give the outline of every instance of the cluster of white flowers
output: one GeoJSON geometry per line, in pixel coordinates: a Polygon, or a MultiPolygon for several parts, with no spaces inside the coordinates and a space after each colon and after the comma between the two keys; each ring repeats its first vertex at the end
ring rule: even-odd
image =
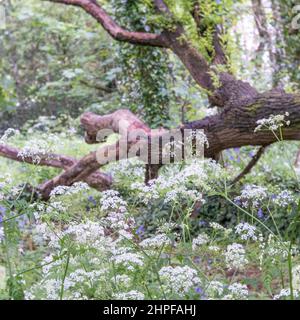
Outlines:
{"type": "Polygon", "coordinates": [[[130,271],[132,271],[137,267],[142,267],[144,264],[143,257],[141,254],[134,252],[130,252],[130,248],[126,247],[121,247],[119,248],[114,249],[116,250],[112,250],[112,254],[111,261],[115,263],[116,265],[120,265],[126,268],[130,271]]]}
{"type": "Polygon", "coordinates": [[[286,207],[290,204],[294,202],[295,200],[292,194],[289,190],[284,190],[278,194],[274,199],[274,203],[280,207],[286,207]]]}
{"type": "Polygon", "coordinates": [[[144,294],[140,292],[135,290],[132,290],[128,292],[121,292],[113,295],[113,298],[116,300],[144,300],[144,294]]]}
{"type": "Polygon", "coordinates": [[[11,175],[7,173],[3,174],[5,175],[0,175],[0,189],[4,188],[6,185],[11,183],[12,181],[11,175]]]}
{"type": "MultiPolygon", "coordinates": [[[[279,294],[274,296],[273,299],[276,300],[280,300],[281,298],[285,298],[289,297],[289,299],[291,295],[291,291],[288,287],[288,289],[282,289],[279,293],[279,294]]],[[[298,298],[300,295],[300,291],[298,290],[293,290],[293,292],[294,298],[298,298]]]]}
{"type": "Polygon", "coordinates": [[[199,234],[194,240],[193,238],[192,245],[192,249],[195,250],[199,247],[204,245],[208,243],[209,243],[210,239],[208,235],[204,233],[201,234],[199,234]]]}
{"type": "Polygon", "coordinates": [[[56,259],[54,255],[52,254],[47,255],[49,256],[44,257],[44,258],[42,261],[42,266],[43,264],[42,271],[45,276],[46,276],[54,269],[62,264],[62,262],[65,262],[64,259],[60,260],[61,259],[56,259]]]}
{"type": "Polygon", "coordinates": [[[10,137],[12,137],[14,135],[18,135],[20,133],[19,130],[14,129],[12,128],[8,128],[0,138],[0,145],[3,144],[1,145],[6,144],[10,137]]]}
{"type": "Polygon", "coordinates": [[[62,233],[61,232],[60,230],[56,230],[55,232],[45,223],[37,223],[35,227],[35,230],[33,236],[34,241],[38,243],[43,243],[43,242],[47,243],[49,247],[54,248],[58,248],[60,247],[59,242],[60,237],[62,233]]]}
{"type": "Polygon", "coordinates": [[[156,249],[161,248],[164,246],[169,246],[171,245],[171,241],[167,235],[165,234],[159,234],[150,238],[144,239],[146,240],[141,241],[139,245],[144,249],[156,249]]]}
{"type": "Polygon", "coordinates": [[[221,225],[218,223],[214,222],[210,222],[209,225],[212,229],[220,231],[224,231],[227,229],[225,228],[221,225]]]}
{"type": "Polygon", "coordinates": [[[143,183],[134,183],[131,185],[131,189],[137,191],[138,191],[138,196],[142,203],[143,203],[146,205],[148,205],[152,201],[160,198],[159,192],[157,190],[156,182],[152,180],[153,181],[149,181],[148,185],[146,185],[143,183]]]}
{"type": "Polygon", "coordinates": [[[107,245],[107,241],[104,241],[108,239],[107,237],[105,240],[105,232],[103,227],[100,223],[88,220],[84,223],[71,223],[68,227],[63,233],[64,235],[68,235],[72,237],[79,244],[83,244],[88,245],[94,247],[98,247],[102,248],[104,246],[102,245],[107,245]]]}
{"type": "Polygon", "coordinates": [[[232,229],[230,228],[226,228],[221,225],[218,223],[214,222],[210,222],[209,225],[212,229],[216,231],[220,231],[223,232],[226,237],[232,233],[232,229]]]}
{"type": "Polygon", "coordinates": [[[102,197],[100,201],[101,210],[106,211],[107,215],[106,217],[102,219],[104,226],[116,235],[117,233],[123,239],[132,239],[133,237],[132,229],[135,227],[135,221],[133,217],[128,213],[127,208],[127,203],[122,199],[117,191],[109,190],[102,193],[102,197]]]}
{"type": "Polygon", "coordinates": [[[212,245],[214,246],[208,246],[208,250],[212,252],[212,253],[216,253],[220,251],[222,249],[218,246],[212,245]]]}
{"type": "Polygon", "coordinates": [[[257,241],[258,238],[256,234],[256,227],[247,223],[239,223],[239,224],[235,226],[235,232],[240,236],[242,240],[252,240],[257,241]]]}
{"type": "MultiPolygon", "coordinates": [[[[269,234],[267,240],[268,241],[262,241],[260,244],[260,249],[261,249],[260,253],[260,257],[261,265],[265,256],[266,257],[271,258],[272,263],[276,263],[274,262],[279,261],[285,260],[288,256],[288,249],[291,243],[287,242],[283,242],[279,241],[271,234],[269,234]]],[[[295,248],[292,248],[292,253],[294,250],[296,254],[296,252],[295,248]]]]}
{"type": "Polygon", "coordinates": [[[239,300],[244,300],[248,298],[249,292],[247,286],[239,283],[232,283],[228,288],[229,293],[222,298],[225,300],[234,300],[232,299],[239,300]]]}
{"type": "Polygon", "coordinates": [[[111,165],[108,165],[108,170],[112,176],[113,176],[114,180],[119,181],[120,179],[129,178],[134,181],[144,179],[145,175],[145,167],[144,163],[134,158],[130,158],[132,159],[123,159],[111,165]]]}
{"type": "MultiPolygon", "coordinates": [[[[45,299],[50,300],[59,300],[60,298],[59,294],[61,289],[62,281],[61,280],[53,279],[44,279],[42,288],[45,293],[45,299]]],[[[37,298],[36,297],[33,292],[38,289],[39,291],[40,283],[38,283],[31,287],[31,289],[27,291],[25,291],[25,300],[34,300],[37,298]]]]}
{"type": "Polygon", "coordinates": [[[224,284],[218,281],[211,281],[207,287],[206,290],[207,295],[214,298],[215,297],[219,297],[223,294],[224,290],[224,284]]]}
{"type": "Polygon", "coordinates": [[[19,151],[18,156],[24,160],[27,158],[31,158],[34,164],[38,164],[44,159],[51,159],[52,157],[51,153],[53,153],[53,147],[59,144],[60,142],[58,137],[52,134],[48,135],[43,140],[42,138],[38,139],[34,139],[27,141],[24,147],[19,151]]]}
{"type": "Polygon", "coordinates": [[[294,289],[299,291],[300,293],[300,265],[296,265],[298,266],[293,267],[292,271],[293,287],[294,289]]]}
{"type": "Polygon", "coordinates": [[[64,287],[65,289],[69,289],[76,286],[79,286],[79,288],[84,284],[86,285],[84,286],[92,287],[94,282],[96,282],[105,275],[106,271],[105,269],[99,270],[87,271],[81,268],[77,269],[66,277],[64,283],[64,287]]]}
{"type": "Polygon", "coordinates": [[[82,191],[90,189],[87,183],[81,182],[76,182],[71,186],[58,186],[53,189],[50,194],[50,198],[51,197],[62,195],[69,195],[76,194],[82,191]]]}
{"type": "Polygon", "coordinates": [[[112,190],[102,191],[102,196],[100,202],[102,212],[103,211],[108,211],[115,210],[113,211],[123,212],[123,213],[127,211],[126,207],[127,205],[126,201],[125,201],[119,196],[119,192],[112,190]]]}
{"type": "Polygon", "coordinates": [[[174,293],[182,297],[186,294],[193,288],[200,284],[200,280],[196,270],[191,268],[188,266],[178,266],[176,267],[168,266],[160,269],[159,274],[164,285],[165,290],[170,293],[174,293]]]}
{"type": "Polygon", "coordinates": [[[118,274],[111,279],[112,281],[113,282],[120,286],[128,286],[131,280],[129,276],[124,274],[118,274]]]}
{"type": "Polygon", "coordinates": [[[176,229],[180,228],[181,227],[177,224],[173,222],[166,222],[164,223],[158,227],[157,233],[167,233],[167,234],[175,231],[173,230],[176,229]]]}
{"type": "Polygon", "coordinates": [[[218,108],[216,107],[212,107],[214,108],[206,108],[205,111],[206,116],[213,116],[217,114],[218,112],[218,108]]]}
{"type": "MultiPolygon", "coordinates": [[[[50,201],[48,206],[45,209],[47,214],[53,213],[56,212],[60,213],[65,212],[65,211],[67,208],[68,207],[66,203],[61,201],[54,201],[51,199],[53,201],[50,201]]],[[[40,210],[39,213],[42,214],[42,210],[40,210]]]]}
{"type": "Polygon", "coordinates": [[[131,189],[138,193],[138,196],[141,201],[147,205],[154,200],[164,197],[165,203],[168,203],[185,199],[191,202],[200,201],[205,202],[202,198],[202,193],[198,190],[199,188],[207,190],[211,189],[211,185],[208,181],[208,174],[206,166],[209,167],[218,166],[211,161],[203,161],[196,159],[182,167],[176,164],[169,166],[171,168],[164,168],[164,170],[156,180],[152,180],[146,185],[140,182],[131,184],[131,189]],[[189,188],[191,187],[190,182],[193,181],[193,189],[189,188]]]}
{"type": "Polygon", "coordinates": [[[289,116],[289,113],[287,112],[283,115],[270,115],[270,117],[268,118],[261,119],[256,122],[258,126],[257,126],[254,131],[256,132],[265,129],[269,130],[274,131],[286,125],[287,126],[289,126],[291,121],[284,119],[289,116]]]}
{"type": "Polygon", "coordinates": [[[258,208],[264,199],[265,200],[268,196],[267,190],[265,187],[254,185],[246,185],[243,189],[240,196],[236,197],[234,201],[241,202],[242,206],[246,208],[247,207],[251,205],[255,208],[258,208]]]}
{"type": "MultiPolygon", "coordinates": [[[[270,261],[273,263],[275,263],[279,261],[284,261],[288,256],[289,252],[290,242],[286,242],[278,241],[274,235],[273,234],[269,234],[266,242],[262,238],[260,241],[260,253],[259,258],[261,266],[263,262],[265,257],[272,260],[270,261]]],[[[297,255],[299,251],[297,247],[293,245],[291,249],[291,254],[293,255],[297,255]]]]}
{"type": "Polygon", "coordinates": [[[240,244],[234,243],[232,244],[227,246],[227,248],[224,254],[226,266],[230,269],[243,269],[248,262],[247,258],[246,257],[246,253],[244,247],[240,244]]]}
{"type": "Polygon", "coordinates": [[[164,201],[166,203],[171,203],[181,198],[188,199],[193,202],[202,200],[202,194],[196,190],[188,190],[183,186],[181,187],[179,187],[166,193],[164,201]]]}
{"type": "Polygon", "coordinates": [[[0,243],[4,238],[4,231],[3,227],[0,226],[0,243]]]}

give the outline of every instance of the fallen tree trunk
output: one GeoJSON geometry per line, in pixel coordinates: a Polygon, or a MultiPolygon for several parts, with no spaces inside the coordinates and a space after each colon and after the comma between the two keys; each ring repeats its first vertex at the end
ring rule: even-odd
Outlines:
{"type": "MultiPolygon", "coordinates": [[[[230,148],[241,147],[246,145],[261,146],[267,146],[278,141],[274,133],[268,130],[264,131],[254,132],[259,119],[267,118],[274,115],[289,113],[288,118],[291,122],[290,126],[283,128],[282,133],[282,138],[286,140],[300,140],[300,96],[270,92],[248,99],[237,100],[231,105],[227,105],[220,114],[183,125],[180,129],[202,129],[208,138],[209,147],[205,148],[204,153],[206,157],[211,157],[217,153],[230,148]]],[[[167,130],[155,131],[151,130],[127,110],[120,110],[115,113],[104,117],[90,113],[82,115],[82,122],[86,131],[86,136],[89,143],[96,143],[97,130],[105,129],[111,129],[115,132],[122,133],[126,126],[128,132],[138,128],[142,130],[148,134],[144,144],[151,142],[151,137],[169,134],[167,130]],[[123,128],[116,126],[120,121],[126,124],[123,128]]],[[[51,180],[40,188],[45,198],[53,188],[58,185],[70,185],[75,182],[83,180],[102,166],[95,151],[80,160],[60,175],[51,180]]],[[[120,146],[117,142],[115,145],[103,146],[101,154],[116,154],[118,159],[120,159],[120,146]],[[110,152],[115,149],[116,153],[110,152]]],[[[139,141],[129,141],[128,148],[139,141]]],[[[106,159],[104,163],[117,160],[113,157],[112,159],[106,159]]],[[[138,145],[142,149],[143,145],[138,145]]]]}

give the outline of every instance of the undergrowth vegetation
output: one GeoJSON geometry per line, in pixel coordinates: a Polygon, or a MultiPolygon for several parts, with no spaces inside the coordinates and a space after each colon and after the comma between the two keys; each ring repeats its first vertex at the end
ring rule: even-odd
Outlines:
{"type": "MultiPolygon", "coordinates": [[[[51,124],[55,121],[44,117],[25,134],[9,130],[0,140],[21,149],[20,155],[36,156],[36,166],[1,159],[0,194],[0,299],[7,299],[298,299],[300,294],[300,265],[299,244],[300,220],[299,175],[291,162],[295,157],[300,144],[280,142],[268,148],[256,167],[238,183],[232,185],[231,181],[255,154],[255,148],[247,147],[225,151],[221,163],[206,159],[193,159],[189,162],[173,164],[163,167],[157,180],[144,185],[144,165],[136,159],[125,160],[107,165],[104,170],[113,174],[114,184],[111,190],[97,192],[81,182],[69,187],[60,186],[53,190],[49,202],[38,199],[28,186],[37,185],[57,174],[56,169],[39,166],[39,155],[51,152],[62,153],[78,157],[95,148],[84,144],[76,123],[62,132],[56,132],[51,124]]],[[[281,126],[271,129],[280,138],[281,126]]]]}

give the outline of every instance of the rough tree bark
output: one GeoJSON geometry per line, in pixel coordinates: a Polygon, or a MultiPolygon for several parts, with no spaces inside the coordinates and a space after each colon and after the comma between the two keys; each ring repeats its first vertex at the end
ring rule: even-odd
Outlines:
{"type": "MultiPolygon", "coordinates": [[[[261,94],[248,83],[236,79],[232,74],[224,72],[218,73],[215,65],[226,63],[225,55],[219,37],[219,29],[216,29],[213,42],[214,50],[212,62],[208,63],[204,58],[191,44],[186,35],[183,27],[178,21],[173,29],[165,29],[159,34],[129,31],[119,26],[97,2],[92,0],[49,0],[51,1],[79,7],[94,17],[113,38],[119,41],[125,41],[137,45],[148,45],[166,48],[171,50],[175,53],[185,66],[199,86],[208,92],[210,103],[221,108],[221,112],[216,115],[182,125],[181,129],[203,129],[208,139],[209,147],[205,149],[205,157],[213,157],[224,149],[249,145],[265,147],[277,141],[272,132],[266,131],[254,132],[258,120],[272,115],[288,113],[291,125],[283,129],[283,138],[287,140],[300,140],[300,95],[292,95],[275,89],[261,94]],[[213,73],[219,78],[219,85],[214,87],[213,73]]],[[[96,143],[97,132],[102,129],[108,129],[120,134],[120,140],[112,145],[105,145],[100,148],[101,154],[107,155],[113,150],[119,159],[124,152],[120,147],[124,138],[128,141],[129,148],[140,142],[136,137],[130,137],[130,132],[139,129],[147,134],[144,140],[144,145],[148,144],[155,135],[163,136],[165,131],[150,130],[147,126],[128,110],[122,109],[112,114],[103,116],[87,113],[82,116],[81,122],[86,132],[86,143],[96,143]]],[[[60,165],[64,170],[61,174],[38,187],[40,191],[46,200],[52,189],[59,185],[70,185],[77,181],[90,181],[97,173],[96,186],[100,190],[110,186],[108,177],[104,176],[97,171],[103,164],[95,152],[93,152],[79,160],[67,160],[68,165],[60,165]]],[[[163,0],[153,0],[156,9],[159,14],[171,17],[171,12],[163,0]]],[[[156,177],[159,166],[150,166],[148,173],[148,178],[156,177]]],[[[191,12],[197,26],[202,23],[195,12],[191,12]]],[[[0,155],[12,158],[3,147],[0,155]]],[[[56,161],[60,162],[64,159],[59,156],[56,161]]],[[[115,160],[105,157],[105,161],[115,160]]]]}

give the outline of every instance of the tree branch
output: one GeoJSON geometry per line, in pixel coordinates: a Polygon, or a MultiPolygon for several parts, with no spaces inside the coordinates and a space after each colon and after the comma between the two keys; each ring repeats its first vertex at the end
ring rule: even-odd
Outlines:
{"type": "Polygon", "coordinates": [[[261,147],[253,157],[248,164],[239,175],[235,178],[233,180],[231,183],[231,185],[235,184],[239,181],[252,170],[252,169],[257,163],[263,154],[266,148],[267,147],[261,147]]]}
{"type": "Polygon", "coordinates": [[[151,33],[129,31],[123,28],[116,23],[108,14],[96,1],[88,0],[47,0],[47,1],[80,7],[96,19],[102,26],[115,40],[127,42],[134,44],[151,46],[160,47],[167,47],[167,44],[163,35],[151,33]]]}
{"type": "MultiPolygon", "coordinates": [[[[79,161],[71,157],[57,154],[48,154],[43,156],[37,164],[31,156],[22,158],[19,154],[20,150],[16,148],[6,145],[0,144],[0,156],[16,161],[31,164],[35,164],[35,165],[52,167],[67,170],[79,161]]],[[[101,191],[102,190],[109,188],[112,182],[112,178],[108,175],[98,171],[94,171],[91,175],[87,176],[83,180],[91,187],[101,191]]]]}
{"type": "Polygon", "coordinates": [[[300,149],[297,154],[296,159],[294,165],[296,168],[300,168],[300,149]]]}

